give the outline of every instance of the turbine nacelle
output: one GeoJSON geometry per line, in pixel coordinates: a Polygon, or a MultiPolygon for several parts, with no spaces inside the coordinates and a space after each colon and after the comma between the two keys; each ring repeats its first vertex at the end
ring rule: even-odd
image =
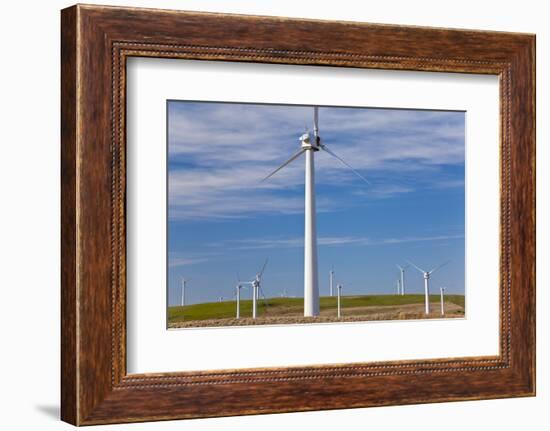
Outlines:
{"type": "Polygon", "coordinates": [[[320,141],[320,137],[316,136],[312,137],[310,133],[306,131],[299,139],[301,143],[301,148],[305,150],[307,150],[311,149],[314,151],[319,151],[320,147],[319,145],[320,141]]]}

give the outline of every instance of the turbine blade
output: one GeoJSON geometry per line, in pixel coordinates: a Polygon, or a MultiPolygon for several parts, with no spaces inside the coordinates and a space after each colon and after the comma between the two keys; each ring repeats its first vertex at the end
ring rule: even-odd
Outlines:
{"type": "Polygon", "coordinates": [[[262,268],[259,274],[259,275],[260,280],[262,276],[268,262],[268,258],[267,257],[262,268]]]}
{"type": "Polygon", "coordinates": [[[430,275],[437,270],[446,265],[451,261],[449,260],[445,262],[434,268],[430,271],[429,272],[430,275]]]}
{"type": "Polygon", "coordinates": [[[424,274],[426,272],[420,268],[410,261],[407,261],[407,262],[419,271],[424,274]]]}
{"type": "Polygon", "coordinates": [[[318,128],[318,108],[316,105],[314,108],[314,130],[315,138],[316,136],[317,138],[319,129],[318,128]]]}
{"type": "Polygon", "coordinates": [[[307,151],[305,149],[301,149],[296,153],[280,166],[260,181],[264,182],[293,161],[297,158],[305,151],[307,151]]]}
{"type": "Polygon", "coordinates": [[[324,144],[320,143],[319,145],[321,149],[322,149],[332,156],[338,160],[347,167],[360,178],[366,183],[370,185],[370,182],[363,176],[350,165],[340,157],[334,153],[334,152],[327,148],[328,147],[324,144]]]}

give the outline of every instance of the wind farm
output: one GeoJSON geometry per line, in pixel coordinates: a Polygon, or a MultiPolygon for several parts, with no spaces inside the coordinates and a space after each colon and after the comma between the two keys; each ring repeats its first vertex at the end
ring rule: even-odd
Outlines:
{"type": "Polygon", "coordinates": [[[180,306],[171,306],[168,310],[168,327],[174,328],[232,326],[267,325],[369,321],[450,318],[461,318],[465,316],[465,296],[457,294],[444,295],[445,287],[440,287],[437,294],[415,293],[405,294],[401,288],[401,278],[397,279],[398,292],[391,294],[343,295],[343,283],[336,283],[330,291],[330,283],[334,281],[334,267],[329,271],[329,295],[319,297],[319,313],[315,316],[304,316],[304,299],[284,295],[267,297],[261,289],[262,278],[268,262],[267,258],[260,270],[251,281],[238,281],[235,287],[234,299],[180,306]],[[250,295],[244,298],[241,294],[241,289],[250,289],[250,295]]]}
{"type": "Polygon", "coordinates": [[[240,300],[240,314],[236,312],[236,305],[235,301],[203,303],[182,307],[178,306],[169,307],[168,328],[175,328],[237,326],[324,323],[407,320],[451,318],[464,318],[464,295],[445,295],[444,306],[440,305],[440,293],[431,295],[430,299],[434,309],[431,314],[425,315],[423,311],[424,303],[424,294],[413,294],[397,297],[393,295],[347,295],[342,294],[340,307],[338,307],[338,297],[320,296],[320,314],[315,317],[303,317],[303,298],[287,298],[275,297],[259,303],[256,318],[252,317],[252,299],[240,300]]]}
{"type": "Polygon", "coordinates": [[[167,296],[167,328],[270,325],[395,320],[461,318],[465,316],[464,274],[464,154],[457,150],[457,160],[435,162],[438,153],[429,140],[418,141],[414,136],[430,126],[448,135],[450,125],[456,124],[458,143],[463,146],[463,117],[430,113],[379,111],[315,106],[277,106],[175,102],[174,115],[169,107],[169,228],[168,281],[178,289],[167,296]],[[390,141],[384,134],[392,135],[401,128],[402,139],[417,143],[415,147],[400,146],[398,152],[390,154],[389,147],[378,146],[375,151],[367,151],[376,144],[372,140],[390,141]],[[264,152],[258,152],[247,134],[238,127],[244,117],[249,120],[241,126],[264,143],[264,152]],[[197,254],[189,257],[178,250],[179,246],[196,244],[197,254]],[[182,136],[193,136],[197,142],[185,142],[194,149],[179,147],[182,136]],[[178,126],[183,114],[187,115],[185,135],[178,126]],[[406,235],[379,238],[380,233],[396,234],[403,229],[406,235]],[[236,270],[250,275],[242,279],[231,275],[236,270]],[[239,147],[238,160],[231,155],[231,146],[239,147]],[[273,118],[279,118],[285,125],[271,126],[273,118]],[[287,150],[291,155],[286,161],[277,163],[287,150]],[[208,148],[218,145],[223,158],[208,148]],[[205,118],[204,133],[196,127],[205,118]],[[213,168],[227,163],[227,170],[213,168]],[[295,234],[293,238],[283,237],[289,232],[295,234]],[[219,249],[226,250],[226,254],[219,257],[219,249]],[[425,147],[416,155],[416,146],[425,147]],[[300,117],[305,127],[297,126],[300,117]],[[258,270],[249,274],[254,265],[258,270]]]}

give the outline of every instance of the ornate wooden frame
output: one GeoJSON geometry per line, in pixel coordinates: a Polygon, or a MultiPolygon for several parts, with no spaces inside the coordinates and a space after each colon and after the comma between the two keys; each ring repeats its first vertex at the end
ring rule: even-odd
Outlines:
{"type": "Polygon", "coordinates": [[[62,342],[61,419],[77,425],[360,407],[535,395],[535,35],[248,16],[79,5],[62,10],[61,42],[62,54],[62,151],[62,342]],[[125,361],[125,67],[128,56],[138,56],[210,60],[492,74],[500,76],[501,136],[501,240],[500,355],[493,357],[472,357],[429,360],[260,369],[127,375],[125,361]]]}

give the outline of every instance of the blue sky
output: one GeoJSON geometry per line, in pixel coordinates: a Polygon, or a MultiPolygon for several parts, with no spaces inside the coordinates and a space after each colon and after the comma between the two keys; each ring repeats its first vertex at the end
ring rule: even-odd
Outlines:
{"type": "MultiPolygon", "coordinates": [[[[289,295],[303,297],[304,160],[302,156],[264,183],[260,180],[299,149],[299,138],[306,128],[312,129],[313,107],[296,106],[168,101],[168,266],[169,304],[179,304],[181,276],[190,279],[187,292],[187,303],[214,301],[219,297],[232,298],[238,274],[243,280],[251,279],[267,257],[269,262],[264,275],[263,288],[267,296],[279,296],[285,288],[289,295]]],[[[464,293],[465,212],[465,112],[361,108],[319,107],[319,125],[322,141],[369,180],[368,186],[338,161],[322,151],[315,153],[319,274],[320,295],[328,295],[328,271],[334,266],[336,280],[344,285],[343,294],[393,293],[398,275],[396,264],[411,260],[420,267],[430,269],[450,258],[450,263],[432,275],[431,282],[432,294],[444,285],[448,292],[464,293]]],[[[421,293],[423,288],[422,274],[410,267],[405,273],[408,293],[421,293]]]]}

